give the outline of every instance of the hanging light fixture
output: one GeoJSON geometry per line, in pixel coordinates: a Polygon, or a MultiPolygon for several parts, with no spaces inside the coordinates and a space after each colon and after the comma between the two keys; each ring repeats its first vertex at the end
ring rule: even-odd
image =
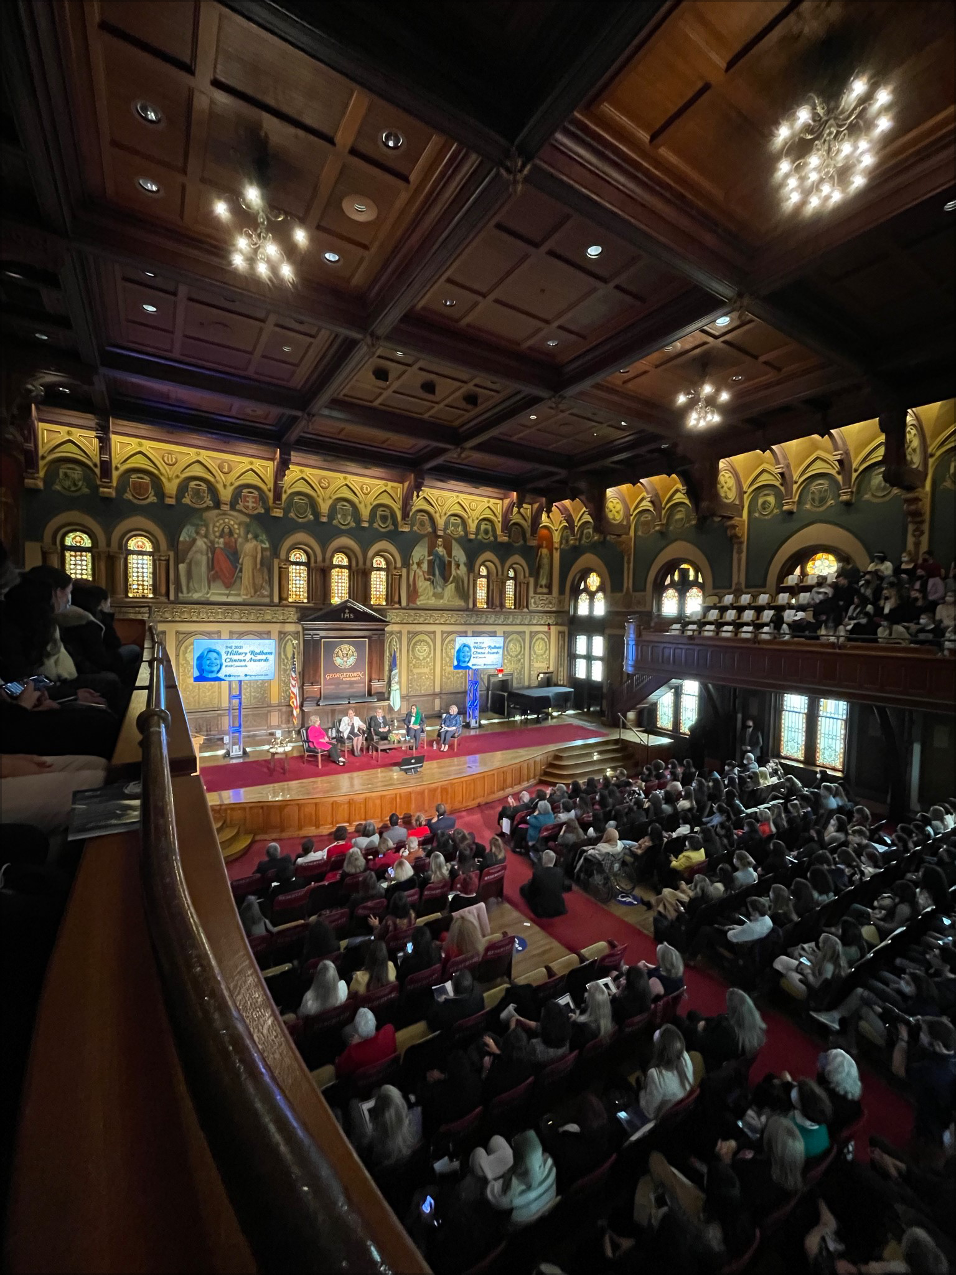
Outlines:
{"type": "Polygon", "coordinates": [[[292,285],[295,281],[295,271],[291,258],[295,254],[300,257],[308,242],[308,235],[303,227],[293,222],[284,212],[270,207],[264,193],[268,181],[269,159],[267,138],[261,134],[256,140],[256,154],[254,165],[258,180],[246,183],[237,202],[241,211],[234,213],[227,200],[219,198],[212,207],[215,215],[236,230],[232,245],[231,261],[234,268],[242,273],[251,273],[268,283],[279,281],[292,285]],[[270,227],[281,224],[288,228],[288,232],[281,240],[274,235],[270,227]]]}
{"type": "Polygon", "coordinates": [[[718,392],[713,383],[705,378],[698,389],[685,391],[678,395],[676,402],[679,407],[691,403],[691,408],[686,418],[686,424],[691,428],[702,428],[720,423],[722,418],[714,403],[723,403],[729,400],[730,396],[726,390],[718,392]]]}
{"type": "Polygon", "coordinates": [[[775,146],[783,151],[776,169],[776,177],[781,186],[781,198],[785,209],[803,210],[809,214],[834,206],[844,198],[860,189],[867,181],[881,137],[894,123],[886,109],[892,98],[890,89],[872,82],[859,72],[852,79],[837,102],[826,102],[815,94],[782,122],[775,136],[775,146]]]}

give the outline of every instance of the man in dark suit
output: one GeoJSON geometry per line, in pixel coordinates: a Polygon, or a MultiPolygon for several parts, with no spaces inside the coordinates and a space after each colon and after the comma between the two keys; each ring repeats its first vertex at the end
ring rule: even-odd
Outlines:
{"type": "Polygon", "coordinates": [[[459,970],[452,978],[453,997],[436,1004],[426,1020],[431,1031],[449,1029],[456,1023],[479,1013],[484,1007],[484,998],[482,993],[474,984],[473,976],[469,970],[459,970]]]}
{"type": "Polygon", "coordinates": [[[759,759],[763,752],[763,746],[762,733],[755,725],[752,719],[748,717],[744,722],[741,731],[739,743],[739,749],[741,757],[748,752],[753,754],[755,759],[759,759]]]}
{"type": "Polygon", "coordinates": [[[545,918],[555,917],[566,914],[567,910],[563,895],[564,869],[556,865],[556,857],[553,851],[547,850],[542,854],[540,865],[535,866],[530,880],[520,887],[520,892],[535,916],[545,918]]]}
{"type": "Polygon", "coordinates": [[[451,831],[456,825],[456,818],[448,814],[446,807],[443,803],[436,804],[436,817],[426,822],[430,831],[433,835],[444,831],[451,831]]]}
{"type": "Polygon", "coordinates": [[[266,848],[266,858],[259,863],[254,870],[254,874],[264,874],[278,870],[279,864],[286,863],[292,865],[292,859],[290,855],[282,853],[280,846],[276,843],[270,843],[266,848]]]}
{"type": "Polygon", "coordinates": [[[380,706],[367,720],[367,738],[369,743],[376,740],[383,741],[388,739],[390,729],[388,720],[380,706]]]}

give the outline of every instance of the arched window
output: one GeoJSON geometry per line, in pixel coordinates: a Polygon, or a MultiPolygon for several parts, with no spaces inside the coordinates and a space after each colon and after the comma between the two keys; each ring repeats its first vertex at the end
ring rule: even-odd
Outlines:
{"type": "Polygon", "coordinates": [[[372,606],[383,607],[387,605],[388,597],[388,588],[389,566],[387,559],[380,554],[373,557],[370,578],[370,600],[372,606]]]}
{"type": "Polygon", "coordinates": [[[515,567],[511,566],[507,571],[504,595],[504,605],[506,609],[515,609],[516,601],[516,587],[517,575],[515,567]]]}
{"type": "Polygon", "coordinates": [[[152,597],[154,592],[154,544],[150,537],[141,533],[134,533],[127,537],[125,544],[126,556],[126,593],[129,598],[152,597]]]}
{"type": "Polygon", "coordinates": [[[62,569],[74,579],[93,580],[93,567],[92,540],[89,534],[80,530],[71,530],[64,534],[62,540],[62,569]]]}
{"type": "Polygon", "coordinates": [[[605,612],[605,595],[601,578],[597,571],[591,571],[580,580],[572,606],[573,613],[579,616],[603,616],[605,612]]]}
{"type": "Polygon", "coordinates": [[[489,569],[487,564],[481,564],[478,569],[475,581],[475,607],[478,609],[487,609],[488,605],[489,573],[489,569]]]}
{"type": "Polygon", "coordinates": [[[802,572],[803,576],[819,576],[824,577],[833,574],[837,571],[838,563],[835,555],[827,551],[817,551],[803,563],[802,572]]]}
{"type": "Polygon", "coordinates": [[[347,600],[350,594],[350,564],[348,556],[340,551],[333,554],[330,578],[330,604],[337,604],[347,600]]]}
{"type": "Polygon", "coordinates": [[[672,619],[697,619],[702,614],[703,600],[702,576],[698,568],[687,562],[664,568],[659,586],[658,603],[658,612],[662,617],[672,619]]]}
{"type": "Polygon", "coordinates": [[[309,599],[309,556],[303,548],[297,547],[290,550],[288,557],[288,603],[307,603],[309,599]]]}

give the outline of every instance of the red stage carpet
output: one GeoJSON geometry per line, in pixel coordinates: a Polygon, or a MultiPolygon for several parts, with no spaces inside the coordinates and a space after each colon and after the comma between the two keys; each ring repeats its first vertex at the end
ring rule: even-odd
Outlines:
{"type": "MultiPolygon", "coordinates": [[[[281,762],[273,774],[270,759],[229,763],[204,767],[201,775],[206,791],[210,792],[259,786],[273,783],[321,777],[340,773],[340,768],[324,759],[319,773],[314,763],[307,763],[299,756],[289,758],[287,775],[282,772],[281,762]]],[[[546,748],[582,739],[603,738],[603,733],[582,725],[564,723],[557,725],[534,727],[519,731],[465,732],[459,743],[458,755],[467,756],[502,750],[535,747],[546,748]]],[[[360,770],[397,766],[402,754],[396,751],[382,756],[365,754],[358,758],[348,756],[346,769],[350,773],[360,770]]],[[[444,755],[429,746],[426,755],[426,766],[430,760],[457,755],[451,750],[444,755]]]]}
{"type": "MultiPolygon", "coordinates": [[[[509,853],[505,885],[506,901],[572,952],[601,939],[612,939],[628,949],[626,958],[631,964],[639,960],[655,961],[655,946],[651,938],[576,889],[565,896],[568,912],[563,918],[535,919],[518,890],[531,873],[530,860],[509,853]]],[[[752,1076],[754,1083],[767,1071],[813,1076],[825,1043],[803,1032],[790,1017],[772,1010],[762,1009],[769,1035],[752,1076]]],[[[867,1136],[873,1132],[902,1147],[909,1139],[914,1114],[909,1101],[866,1067],[861,1065],[867,1121],[856,1146],[857,1158],[867,1158],[867,1136]]],[[[688,968],[685,975],[689,996],[686,1005],[708,1015],[723,1011],[727,985],[719,977],[706,971],[688,968]]],[[[495,802],[458,814],[458,823],[484,842],[497,830],[497,814],[501,803],[495,802]]],[[[249,874],[264,853],[265,841],[258,841],[241,858],[226,865],[231,880],[249,874]]],[[[282,849],[296,854],[301,839],[282,839],[282,849]]],[[[331,838],[316,838],[320,845],[331,838]]]]}

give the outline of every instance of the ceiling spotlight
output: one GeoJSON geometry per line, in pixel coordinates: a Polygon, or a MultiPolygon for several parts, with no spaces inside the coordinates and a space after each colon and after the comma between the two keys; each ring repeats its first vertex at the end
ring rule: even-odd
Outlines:
{"type": "Polygon", "coordinates": [[[720,327],[724,327],[730,324],[731,320],[730,316],[722,316],[715,321],[715,326],[720,327]]]}
{"type": "Polygon", "coordinates": [[[456,299],[448,298],[443,298],[442,301],[443,306],[450,308],[454,307],[457,303],[456,299]]]}
{"type": "Polygon", "coordinates": [[[323,255],[325,261],[329,263],[334,264],[340,260],[340,256],[338,253],[331,251],[326,251],[323,255]]]}
{"type": "Polygon", "coordinates": [[[622,419],[620,422],[620,425],[626,427],[627,425],[627,421],[622,419]]]}
{"type": "Polygon", "coordinates": [[[224,217],[228,215],[228,206],[224,200],[218,200],[214,205],[214,213],[220,217],[224,217]]]}
{"type": "Polygon", "coordinates": [[[741,382],[746,378],[741,374],[736,374],[731,377],[732,382],[741,382]]]}
{"type": "Polygon", "coordinates": [[[34,334],[35,338],[42,341],[46,341],[49,339],[48,335],[43,333],[38,332],[34,334]]]}
{"type": "Polygon", "coordinates": [[[956,200],[949,200],[943,207],[944,212],[951,213],[956,212],[956,200]]]}
{"type": "Polygon", "coordinates": [[[69,395],[71,391],[67,387],[63,386],[58,386],[57,388],[60,393],[69,395]]]}
{"type": "Polygon", "coordinates": [[[134,111],[143,121],[153,125],[158,125],[162,123],[164,118],[162,113],[157,107],[145,100],[139,100],[134,103],[134,111]]]}
{"type": "Polygon", "coordinates": [[[282,345],[282,351],[287,353],[292,352],[292,345],[282,345]]]}
{"type": "Polygon", "coordinates": [[[602,245],[594,244],[587,248],[586,253],[588,257],[593,259],[599,257],[603,250],[602,245]]]}
{"type": "Polygon", "coordinates": [[[391,129],[383,131],[380,138],[381,143],[386,149],[394,151],[399,150],[404,144],[405,139],[401,132],[391,129]]]}
{"type": "Polygon", "coordinates": [[[558,344],[558,339],[551,339],[546,342],[547,347],[556,347],[558,344]]]}
{"type": "Polygon", "coordinates": [[[144,270],[143,272],[146,277],[153,278],[155,277],[155,272],[149,271],[144,270]]]}
{"type": "Polygon", "coordinates": [[[346,216],[355,221],[368,222],[375,220],[378,214],[378,209],[373,200],[366,196],[356,193],[345,195],[341,202],[342,209],[346,216]]]}
{"type": "Polygon", "coordinates": [[[368,209],[366,204],[362,202],[353,202],[353,208],[355,212],[360,213],[366,213],[368,209]]]}
{"type": "Polygon", "coordinates": [[[298,245],[303,246],[307,245],[308,237],[305,231],[302,227],[296,226],[292,233],[293,239],[298,245]]]}
{"type": "Polygon", "coordinates": [[[682,347],[680,341],[676,341],[664,347],[665,352],[670,352],[678,350],[682,347]]]}
{"type": "Polygon", "coordinates": [[[6,277],[13,279],[20,280],[23,278],[22,274],[15,271],[9,270],[5,270],[4,273],[6,277]]]}
{"type": "Polygon", "coordinates": [[[529,416],[529,420],[533,421],[537,420],[537,415],[533,414],[529,416]]]}
{"type": "Polygon", "coordinates": [[[157,308],[155,305],[147,303],[143,303],[142,308],[145,312],[150,313],[157,313],[157,308]]]}
{"type": "Polygon", "coordinates": [[[140,177],[137,182],[138,186],[145,192],[151,194],[159,194],[161,189],[158,183],[151,179],[144,177],[140,177]]]}
{"type": "Polygon", "coordinates": [[[402,351],[397,351],[396,349],[395,354],[398,357],[404,357],[404,355],[402,351]]]}
{"type": "Polygon", "coordinates": [[[619,374],[627,374],[630,370],[630,368],[623,368],[619,369],[619,374]]]}

